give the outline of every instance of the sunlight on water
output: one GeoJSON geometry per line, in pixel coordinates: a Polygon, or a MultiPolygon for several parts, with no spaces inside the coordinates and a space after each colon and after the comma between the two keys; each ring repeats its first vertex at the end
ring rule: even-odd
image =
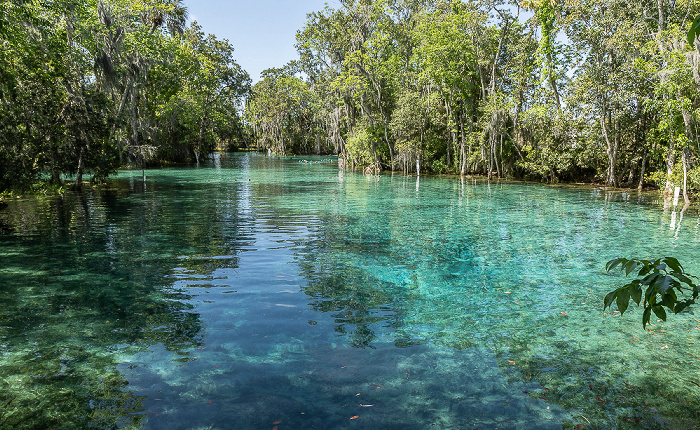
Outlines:
{"type": "Polygon", "coordinates": [[[222,154],[206,166],[148,171],[145,188],[139,172],[122,172],[107,188],[55,198],[19,200],[0,212],[0,405],[0,428],[67,428],[338,429],[351,428],[452,429],[697,428],[700,424],[700,361],[693,351],[700,336],[700,321],[691,314],[677,315],[643,333],[638,309],[623,317],[602,311],[602,297],[623,280],[604,273],[605,262],[615,257],[676,255],[691,273],[700,274],[700,225],[697,214],[674,215],[648,200],[650,196],[581,187],[550,187],[521,183],[494,183],[451,177],[366,176],[338,171],[332,160],[321,158],[271,158],[249,154],[222,154]]]}

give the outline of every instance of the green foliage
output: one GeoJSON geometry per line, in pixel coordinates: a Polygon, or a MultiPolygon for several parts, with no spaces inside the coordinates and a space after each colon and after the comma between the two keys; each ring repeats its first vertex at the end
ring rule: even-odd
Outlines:
{"type": "Polygon", "coordinates": [[[348,158],[354,165],[365,166],[372,164],[374,161],[374,156],[370,148],[376,145],[379,140],[376,134],[376,132],[366,125],[364,126],[356,127],[352,135],[348,137],[346,148],[348,158]]]}
{"type": "Polygon", "coordinates": [[[263,72],[263,79],[254,85],[246,106],[246,118],[249,124],[253,126],[254,135],[258,141],[258,148],[282,155],[290,153],[309,153],[319,149],[315,144],[315,130],[313,122],[314,112],[313,108],[315,101],[308,84],[295,76],[291,70],[287,69],[268,69],[263,72]]]}
{"type": "Polygon", "coordinates": [[[227,43],[205,35],[195,23],[185,29],[186,10],[179,0],[152,0],[136,2],[118,0],[105,2],[2,2],[0,17],[0,119],[0,190],[29,190],[34,182],[47,178],[58,184],[67,175],[76,175],[76,187],[80,187],[83,173],[90,173],[98,183],[124,163],[142,164],[173,158],[183,161],[220,143],[227,143],[241,135],[240,104],[249,87],[249,78],[232,59],[233,48],[227,43]]]}
{"type": "Polygon", "coordinates": [[[535,14],[526,21],[506,2],[466,2],[455,0],[400,1],[345,1],[312,14],[297,35],[298,60],[268,71],[252,90],[250,78],[235,62],[233,46],[206,33],[196,22],[186,27],[186,10],[178,0],[115,1],[109,2],[4,2],[0,11],[0,149],[0,190],[31,188],[29,184],[45,177],[58,184],[63,176],[91,173],[98,182],[124,163],[135,165],[193,161],[217,148],[245,147],[250,134],[258,148],[276,153],[337,153],[357,165],[414,172],[418,161],[422,169],[435,172],[541,179],[602,182],[612,186],[636,186],[649,177],[661,188],[686,183],[690,192],[700,189],[697,179],[700,115],[698,53],[683,42],[695,43],[700,29],[700,16],[688,28],[687,11],[700,9],[700,0],[665,5],[661,17],[655,3],[633,4],[623,0],[562,2],[547,0],[527,0],[521,5],[535,14]]]}
{"type": "Polygon", "coordinates": [[[193,158],[198,159],[200,155],[209,153],[219,146],[229,146],[243,139],[242,123],[238,110],[250,89],[250,78],[233,59],[234,48],[225,40],[218,40],[214,36],[205,34],[197,23],[193,22],[177,40],[170,41],[173,57],[171,61],[154,66],[150,81],[156,97],[152,98],[151,108],[154,112],[154,122],[159,130],[157,140],[168,144],[159,147],[159,157],[177,162],[193,158]]]}
{"type": "Polygon", "coordinates": [[[310,130],[348,159],[348,141],[354,154],[371,154],[355,158],[410,173],[418,160],[425,169],[438,172],[562,180],[600,181],[612,186],[644,184],[644,177],[674,171],[682,154],[686,172],[692,172],[699,160],[696,107],[700,104],[694,80],[700,80],[693,58],[681,42],[686,35],[687,8],[700,7],[700,0],[681,5],[666,5],[660,18],[655,4],[631,4],[623,0],[566,2],[529,0],[520,5],[535,14],[525,23],[506,2],[465,2],[454,0],[405,1],[387,0],[374,2],[344,1],[338,9],[327,8],[312,15],[297,37],[300,58],[293,66],[307,75],[314,108],[310,130]],[[357,139],[371,128],[374,138],[357,139]]]}
{"type": "Polygon", "coordinates": [[[636,271],[636,278],[629,283],[607,294],[604,300],[604,309],[611,307],[614,302],[621,314],[625,313],[631,301],[643,306],[642,323],[644,330],[649,323],[652,312],[660,319],[665,321],[667,317],[666,309],[675,314],[680,313],[694,303],[700,292],[699,288],[693,280],[693,276],[685,272],[678,260],[672,257],[666,257],[655,260],[617,258],[609,261],[605,268],[609,272],[618,267],[627,276],[636,271]],[[680,296],[685,295],[691,296],[683,300],[680,296]]]}
{"type": "MultiPolygon", "coordinates": [[[[667,179],[673,184],[683,184],[683,165],[679,163],[674,165],[673,170],[669,176],[666,172],[660,171],[654,172],[648,175],[647,176],[647,181],[654,185],[657,189],[664,189],[667,179]]],[[[697,194],[700,190],[700,166],[697,166],[690,169],[687,173],[687,186],[689,191],[697,194]]]]}
{"type": "Polygon", "coordinates": [[[694,44],[696,38],[700,37],[700,15],[697,15],[691,24],[687,34],[687,39],[689,44],[692,45],[694,44]]]}

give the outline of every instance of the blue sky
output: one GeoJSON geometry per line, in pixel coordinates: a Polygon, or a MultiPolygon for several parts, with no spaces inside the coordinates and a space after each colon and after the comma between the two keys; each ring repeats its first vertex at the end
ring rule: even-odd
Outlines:
{"type": "Polygon", "coordinates": [[[234,58],[250,75],[254,82],[258,82],[260,72],[271,67],[279,67],[298,57],[294,48],[296,31],[304,25],[307,13],[322,10],[326,3],[336,9],[339,5],[338,0],[235,0],[231,1],[217,0],[186,0],[185,4],[188,8],[190,20],[196,20],[206,33],[213,34],[220,39],[228,39],[235,48],[234,58]]]}

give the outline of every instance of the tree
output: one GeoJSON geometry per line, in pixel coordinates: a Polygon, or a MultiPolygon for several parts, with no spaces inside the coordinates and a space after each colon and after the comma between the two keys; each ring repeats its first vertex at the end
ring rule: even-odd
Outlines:
{"type": "Polygon", "coordinates": [[[433,114],[432,124],[443,129],[447,144],[445,148],[445,162],[448,167],[454,166],[454,171],[465,175],[468,170],[471,145],[467,146],[481,93],[478,57],[472,34],[483,33],[483,23],[486,19],[486,15],[480,11],[472,10],[464,3],[446,1],[438,4],[435,9],[422,15],[419,20],[413,36],[420,41],[414,51],[419,83],[423,87],[430,92],[439,94],[445,109],[444,114],[437,117],[433,114]]]}
{"type": "MultiPolygon", "coordinates": [[[[295,140],[323,142],[346,160],[345,164],[375,171],[388,168],[411,173],[417,170],[548,180],[596,181],[611,186],[643,186],[650,183],[666,188],[683,184],[684,196],[700,189],[700,174],[697,131],[700,117],[700,54],[687,43],[687,12],[700,4],[698,0],[682,3],[617,0],[571,2],[567,1],[530,0],[521,4],[535,14],[523,20],[519,8],[502,1],[426,0],[344,0],[336,10],[329,7],[309,15],[307,24],[296,34],[299,59],[289,65],[290,74],[306,83],[311,110],[289,110],[288,123],[304,124],[295,140]]],[[[257,133],[261,147],[267,148],[272,132],[257,133]]],[[[267,114],[259,108],[250,118],[267,114]]],[[[291,100],[297,86],[289,86],[291,100]]],[[[695,21],[692,36],[699,31],[695,21]]],[[[275,121],[267,120],[271,131],[275,121]]],[[[280,101],[287,97],[277,92],[280,101]]]]}
{"type": "Polygon", "coordinates": [[[229,43],[204,34],[195,23],[185,32],[186,10],[180,0],[150,0],[135,2],[127,0],[74,2],[62,0],[49,2],[1,2],[0,7],[0,132],[0,192],[27,189],[44,180],[60,186],[65,175],[75,175],[74,188],[81,188],[84,174],[92,174],[92,181],[100,182],[121,165],[129,162],[144,167],[148,162],[185,161],[213,148],[215,144],[236,139],[242,128],[241,114],[242,100],[249,90],[250,78],[232,59],[233,48],[229,43]],[[185,146],[185,156],[172,156],[177,145],[185,146]],[[184,106],[187,110],[177,111],[176,106],[184,106]],[[186,114],[197,115],[187,120],[186,114]]]}
{"type": "Polygon", "coordinates": [[[179,39],[170,41],[171,60],[153,66],[147,90],[155,95],[150,98],[148,109],[159,132],[158,140],[161,144],[158,156],[174,161],[193,160],[198,163],[201,156],[213,151],[219,143],[228,148],[234,140],[240,139],[242,132],[242,123],[239,112],[243,106],[243,100],[250,90],[250,77],[233,59],[234,47],[226,40],[220,40],[212,35],[206,35],[196,20],[187,27],[179,39]]]}
{"type": "Polygon", "coordinates": [[[273,153],[283,155],[289,153],[309,152],[314,146],[312,102],[312,94],[307,83],[292,74],[291,69],[267,69],[262,74],[262,80],[254,85],[246,107],[246,114],[248,121],[253,127],[260,149],[267,150],[273,153]]]}

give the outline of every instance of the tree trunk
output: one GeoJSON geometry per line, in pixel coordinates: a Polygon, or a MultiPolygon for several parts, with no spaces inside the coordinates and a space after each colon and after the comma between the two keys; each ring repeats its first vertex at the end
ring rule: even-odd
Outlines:
{"type": "MultiPolygon", "coordinates": [[[[491,73],[491,80],[490,85],[491,95],[495,94],[495,84],[496,72],[497,64],[499,60],[503,45],[505,39],[509,30],[511,23],[509,19],[505,18],[504,25],[502,29],[496,53],[493,61],[491,73]]],[[[500,11],[496,10],[499,14],[500,14],[500,11]]]]}
{"type": "Polygon", "coordinates": [[[80,153],[79,155],[77,168],[76,179],[74,185],[74,189],[77,190],[81,190],[82,188],[83,176],[83,161],[84,147],[81,147],[80,153]]]}
{"type": "Polygon", "coordinates": [[[657,0],[656,3],[657,3],[658,19],[657,23],[658,27],[658,32],[660,33],[665,30],[665,21],[664,4],[664,0],[657,0]]]}
{"type": "Polygon", "coordinates": [[[664,191],[664,196],[670,197],[673,193],[673,183],[671,182],[671,178],[675,165],[675,139],[671,135],[666,163],[667,179],[664,191]]]}
{"type": "MultiPolygon", "coordinates": [[[[684,199],[686,204],[689,204],[690,201],[688,197],[687,190],[687,180],[688,160],[690,156],[688,146],[684,146],[682,153],[683,173],[683,193],[684,199]]],[[[683,110],[682,115],[684,120],[685,130],[686,137],[689,142],[693,142],[692,123],[692,119],[691,115],[687,112],[683,110]]]]}
{"type": "Polygon", "coordinates": [[[638,185],[637,189],[641,191],[643,188],[645,171],[646,167],[648,153],[648,149],[646,145],[644,145],[644,150],[641,163],[640,176],[638,185]]]}
{"type": "Polygon", "coordinates": [[[460,121],[461,139],[460,148],[461,154],[460,156],[461,160],[460,175],[464,176],[466,174],[466,170],[467,156],[465,148],[465,143],[464,120],[464,114],[460,112],[460,121]]]}
{"type": "Polygon", "coordinates": [[[447,97],[445,99],[446,117],[447,121],[448,141],[446,146],[447,148],[447,168],[450,169],[451,165],[451,155],[450,150],[452,145],[454,145],[456,138],[450,126],[451,122],[451,111],[449,101],[447,97]]]}
{"type": "Polygon", "coordinates": [[[687,191],[687,174],[688,158],[689,156],[687,147],[684,147],[682,153],[683,175],[683,193],[684,201],[687,206],[690,202],[687,191]]]}
{"type": "Polygon", "coordinates": [[[619,146],[619,121],[615,119],[615,135],[612,142],[610,139],[608,131],[607,120],[608,113],[606,107],[603,105],[603,114],[601,117],[601,125],[603,133],[607,146],[606,150],[608,161],[608,167],[606,177],[606,186],[610,186],[617,187],[616,168],[617,154],[619,146]]]}
{"type": "Polygon", "coordinates": [[[615,171],[615,164],[616,166],[619,151],[621,138],[621,130],[620,121],[619,117],[614,120],[614,143],[611,164],[613,167],[611,174],[614,186],[617,187],[619,186],[619,181],[615,171]]]}
{"type": "Polygon", "coordinates": [[[393,149],[388,137],[388,123],[385,119],[384,128],[384,135],[385,141],[389,150],[390,158],[390,168],[392,172],[394,169],[394,156],[393,149]]]}
{"type": "Polygon", "coordinates": [[[554,94],[555,100],[556,106],[557,104],[558,111],[561,115],[562,108],[561,105],[560,96],[557,87],[556,81],[554,77],[554,73],[552,63],[552,58],[551,53],[548,52],[547,54],[549,82],[554,94]]]}
{"type": "MultiPolygon", "coordinates": [[[[505,171],[503,159],[503,151],[504,135],[500,133],[500,141],[499,150],[500,158],[499,156],[500,161],[500,165],[499,178],[505,177],[505,171]]],[[[499,165],[497,162],[497,166],[499,165]]]]}
{"type": "Polygon", "coordinates": [[[487,176],[490,181],[493,175],[492,173],[494,168],[495,154],[495,143],[496,139],[493,129],[489,133],[489,160],[488,171],[487,176]]]}

